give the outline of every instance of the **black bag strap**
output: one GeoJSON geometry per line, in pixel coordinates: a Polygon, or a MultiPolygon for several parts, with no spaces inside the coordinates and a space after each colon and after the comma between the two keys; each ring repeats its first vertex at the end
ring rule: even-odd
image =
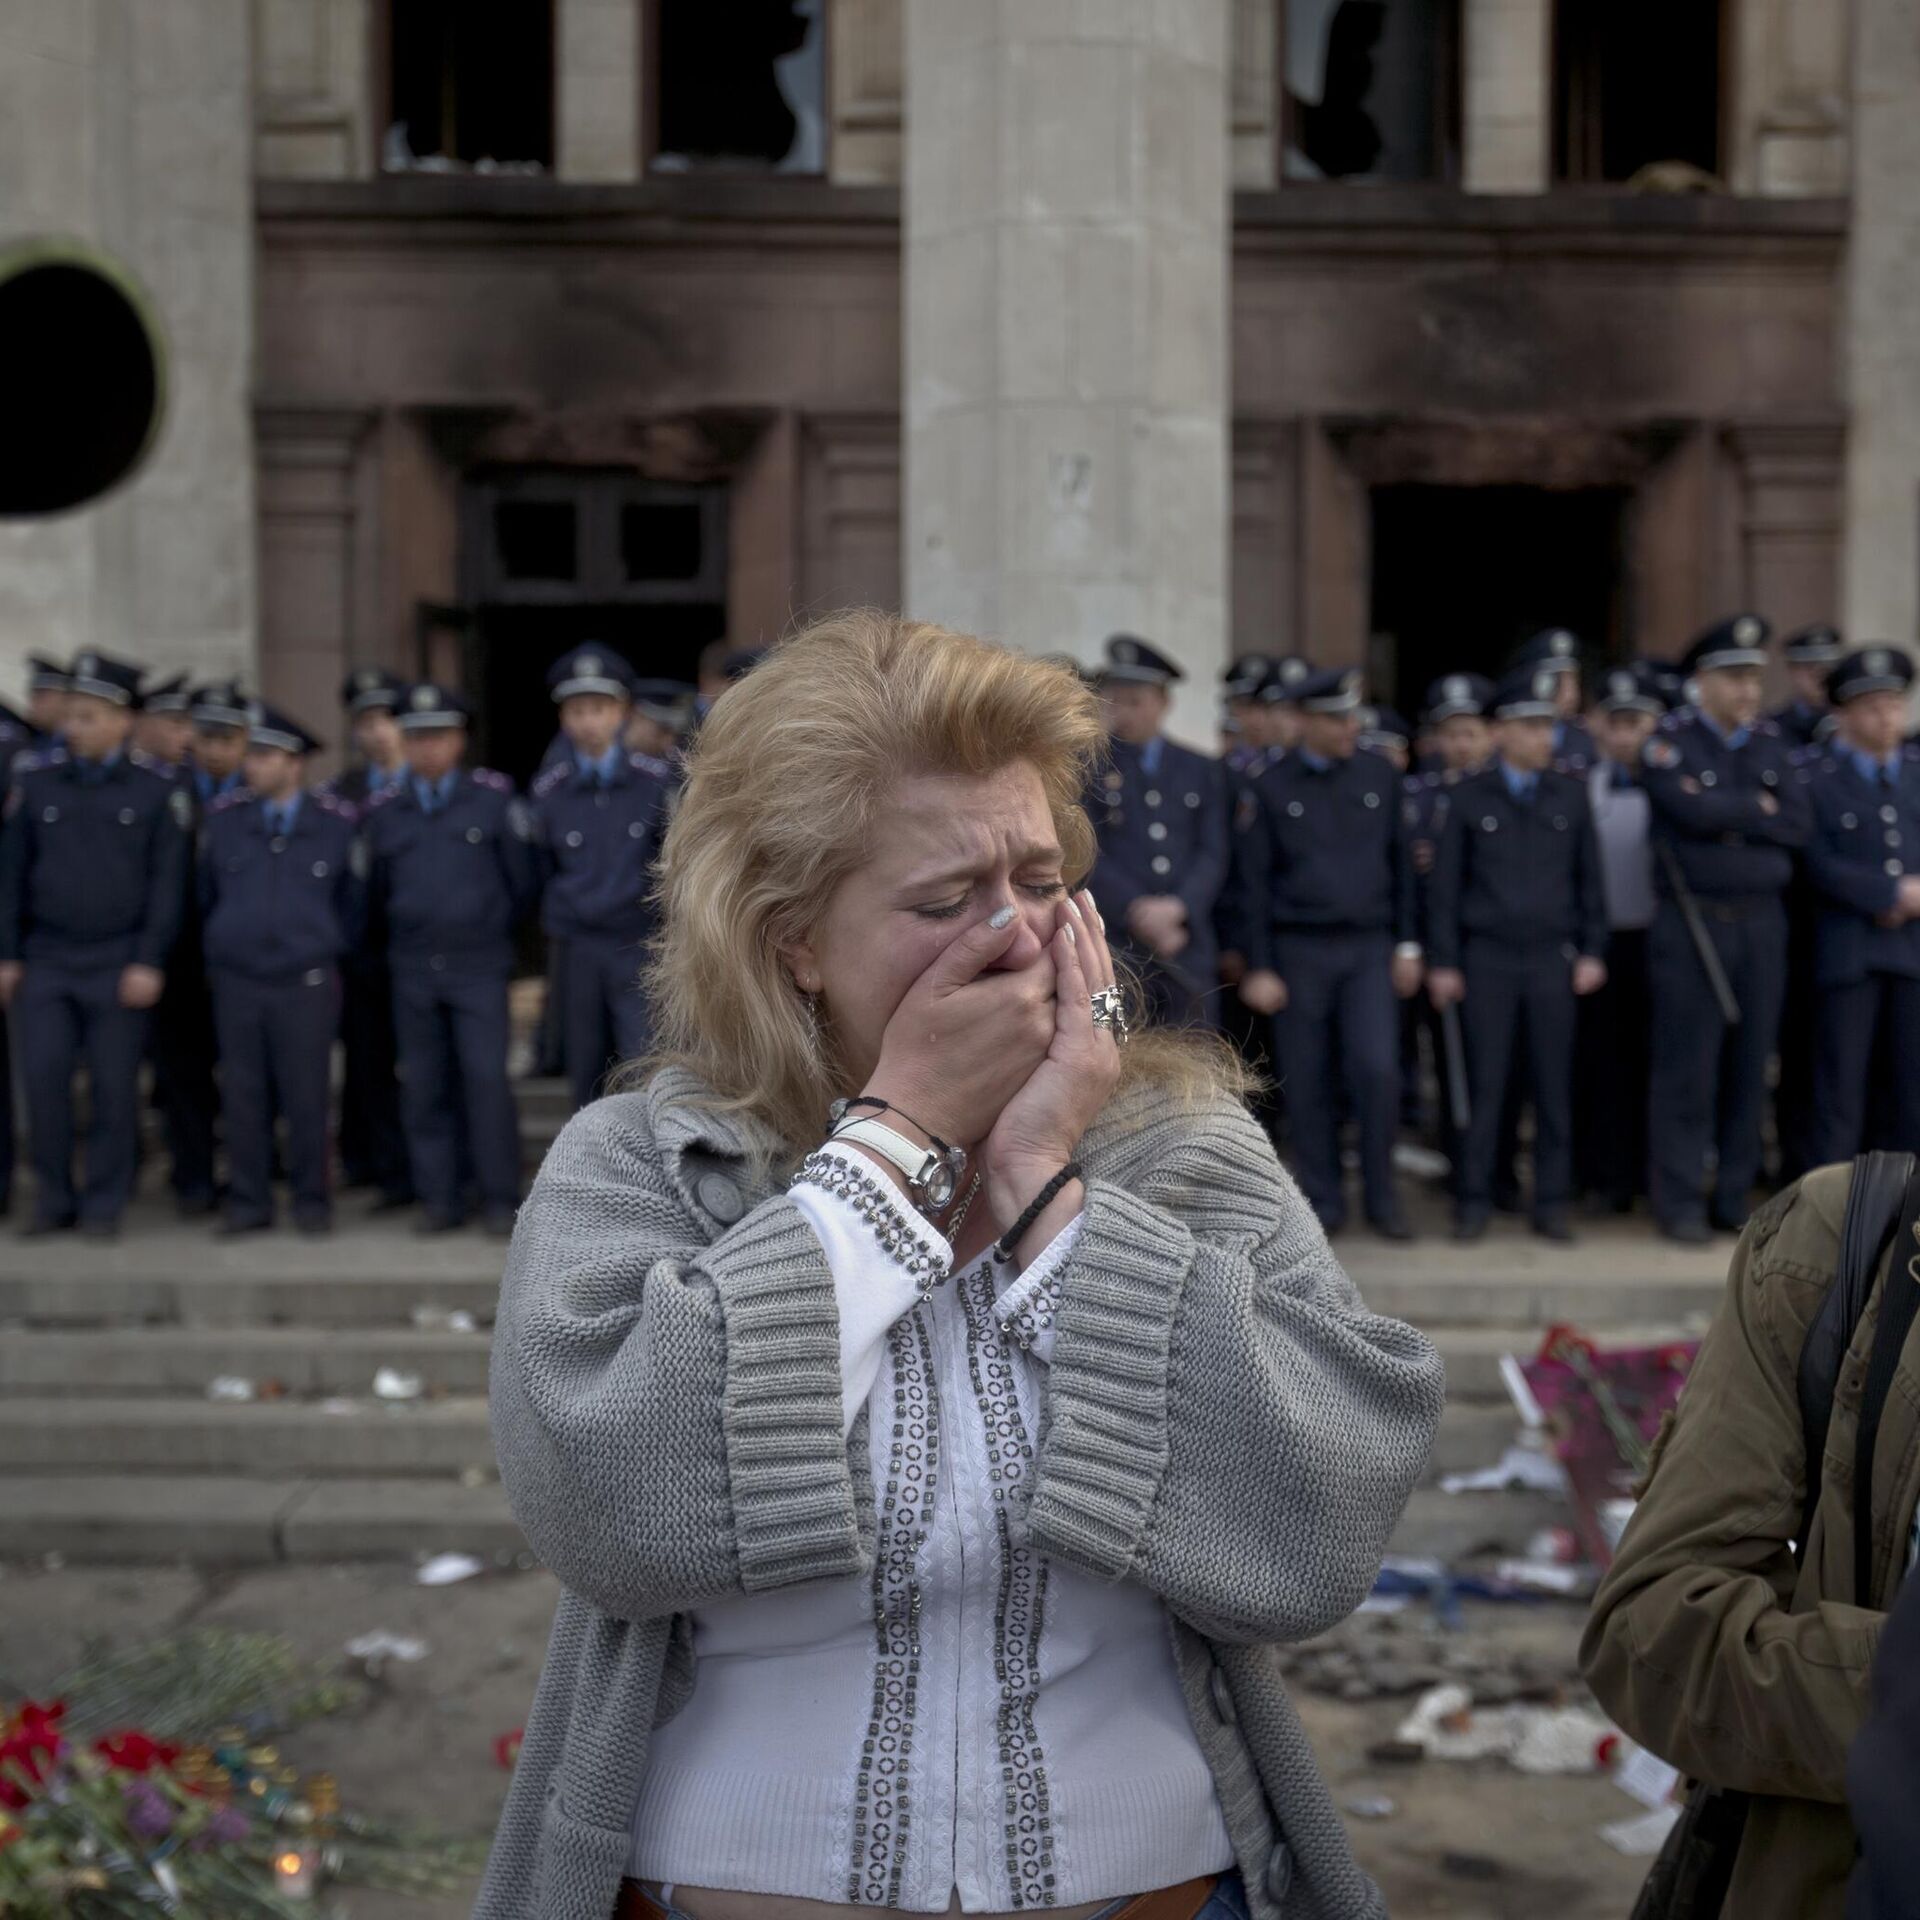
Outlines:
{"type": "Polygon", "coordinates": [[[1799,1362],[1797,1387],[1803,1430],[1806,1486],[1797,1544],[1803,1556],[1822,1489],[1823,1462],[1840,1371],[1869,1298],[1881,1258],[1901,1218],[1917,1166],[1912,1154],[1877,1151],[1859,1155],[1854,1162],[1835,1276],[1808,1331],[1799,1362]]]}
{"type": "Polygon", "coordinates": [[[1915,1239],[1915,1222],[1920,1219],[1920,1179],[1910,1179],[1905,1193],[1880,1307],[1862,1400],[1855,1459],[1854,1494],[1854,1603],[1865,1608],[1873,1605],[1873,1468],[1878,1432],[1894,1374],[1920,1304],[1920,1283],[1916,1283],[1915,1258],[1920,1246],[1915,1239]]]}

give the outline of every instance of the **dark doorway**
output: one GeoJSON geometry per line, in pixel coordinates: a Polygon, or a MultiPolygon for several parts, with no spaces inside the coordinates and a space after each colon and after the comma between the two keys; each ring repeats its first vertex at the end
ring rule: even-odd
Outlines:
{"type": "Polygon", "coordinates": [[[524,785],[535,773],[558,727],[545,676],[559,655],[591,640],[615,650],[640,676],[693,682],[699,651],[726,631],[725,487],[646,482],[622,471],[516,469],[476,475],[469,485],[463,513],[463,569],[473,618],[464,645],[464,682],[476,710],[475,757],[524,785]]]}
{"type": "Polygon", "coordinates": [[[1625,491],[1610,489],[1551,492],[1534,488],[1412,486],[1377,487],[1372,495],[1372,678],[1408,717],[1417,717],[1431,681],[1449,671],[1476,671],[1497,678],[1518,645],[1545,626],[1567,626],[1578,635],[1590,667],[1629,650],[1621,592],[1625,491]]]}
{"type": "Polygon", "coordinates": [[[1720,170],[1723,19],[1720,0],[1558,0],[1554,38],[1554,168],[1556,180],[1571,183],[1625,183],[1649,165],[1680,162],[1712,175],[1720,170]]]}

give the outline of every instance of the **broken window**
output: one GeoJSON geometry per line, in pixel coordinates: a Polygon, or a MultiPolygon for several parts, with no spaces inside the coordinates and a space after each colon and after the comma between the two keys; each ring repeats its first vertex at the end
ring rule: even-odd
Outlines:
{"type": "Polygon", "coordinates": [[[391,110],[382,163],[390,170],[474,168],[521,170],[550,167],[553,154],[553,0],[389,0],[388,66],[391,110]]]}
{"type": "Polygon", "coordinates": [[[825,163],[824,25],[822,0],[734,0],[722,7],[708,0],[657,0],[655,34],[657,85],[655,170],[676,171],[698,166],[732,165],[803,174],[822,173],[825,163]]]}
{"type": "Polygon", "coordinates": [[[1284,0],[1284,179],[1292,180],[1444,181],[1456,177],[1458,145],[1458,15],[1455,0],[1284,0]]]}
{"type": "Polygon", "coordinates": [[[1686,185],[1685,168],[1715,175],[1720,165],[1721,124],[1722,10],[1718,0],[1560,0],[1556,10],[1554,64],[1554,155],[1556,179],[1573,183],[1628,182],[1651,166],[1683,169],[1673,184],[1686,185]]]}

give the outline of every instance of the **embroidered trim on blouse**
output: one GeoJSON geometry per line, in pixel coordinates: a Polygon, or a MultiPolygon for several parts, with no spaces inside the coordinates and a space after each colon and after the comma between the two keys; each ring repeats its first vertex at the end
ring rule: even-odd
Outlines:
{"type": "Polygon", "coordinates": [[[1013,1301],[1012,1310],[998,1321],[1002,1334],[1013,1341],[1024,1351],[1031,1351],[1040,1337],[1054,1327],[1061,1299],[1058,1270],[1049,1273],[1020,1298],[1020,1282],[1001,1297],[1002,1302],[1013,1301]]]}
{"type": "Polygon", "coordinates": [[[1057,1901],[1053,1829],[1046,1761],[1035,1723],[1049,1568],[1044,1558],[1013,1542],[1009,1499],[1022,1485],[1033,1453],[1018,1403],[1011,1360],[1003,1341],[988,1341],[994,1295],[990,1271],[981,1270],[957,1289],[966,1322],[969,1371],[986,1438],[1000,1569],[994,1636],[995,1672],[1000,1694],[996,1731],[1003,1786],[1003,1832],[1006,1870],[1014,1909],[1054,1906],[1057,1901]]]}
{"type": "Polygon", "coordinates": [[[938,1281],[945,1277],[942,1261],[929,1245],[901,1203],[878,1177],[867,1173],[839,1155],[816,1151],[800,1165],[789,1185],[811,1184],[847,1202],[874,1231],[883,1250],[916,1281],[922,1301],[931,1298],[938,1281]]]}
{"type": "Polygon", "coordinates": [[[850,1904],[899,1907],[910,1820],[910,1766],[921,1659],[919,1624],[923,1600],[916,1566],[930,1529],[939,1465],[939,1413],[931,1342],[923,1317],[915,1312],[896,1322],[888,1334],[894,1413],[884,1506],[880,1515],[872,1585],[876,1639],[876,1664],[871,1712],[857,1777],[847,1895],[850,1904]]]}

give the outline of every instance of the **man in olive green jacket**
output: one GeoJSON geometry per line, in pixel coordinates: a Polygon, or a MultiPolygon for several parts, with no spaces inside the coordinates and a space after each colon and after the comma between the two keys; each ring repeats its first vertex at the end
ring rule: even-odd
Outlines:
{"type": "Polygon", "coordinates": [[[1885,1610],[1905,1571],[1920,1480],[1920,1329],[1908,1337],[1885,1407],[1874,1457],[1872,1585],[1863,1605],[1853,1604],[1853,1462],[1861,1396],[1889,1265],[1907,1285],[1908,1247],[1884,1259],[1836,1388],[1819,1499],[1804,1560],[1797,1566],[1789,1545],[1800,1525],[1806,1474],[1796,1372],[1805,1335],[1835,1274],[1852,1169],[1830,1166],[1779,1195],[1750,1220],[1733,1258],[1726,1299],[1653,1456],[1647,1488],[1597,1596],[1582,1646],[1582,1666],[1601,1704],[1634,1739],[1693,1778],[1755,1795],[1725,1908],[1726,1920],[1840,1920],[1856,1845],[1846,1803],[1846,1755],[1868,1707],[1868,1678],[1885,1610]]]}

